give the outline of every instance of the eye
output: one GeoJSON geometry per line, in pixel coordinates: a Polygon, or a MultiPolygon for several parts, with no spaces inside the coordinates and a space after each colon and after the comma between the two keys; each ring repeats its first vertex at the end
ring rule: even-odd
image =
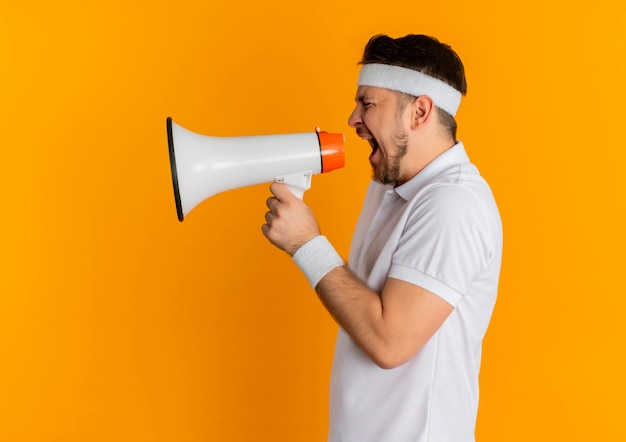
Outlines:
{"type": "Polygon", "coordinates": [[[359,104],[364,108],[362,109],[367,109],[374,106],[375,105],[375,101],[373,101],[370,97],[366,96],[358,96],[356,100],[358,104],[359,104]]]}

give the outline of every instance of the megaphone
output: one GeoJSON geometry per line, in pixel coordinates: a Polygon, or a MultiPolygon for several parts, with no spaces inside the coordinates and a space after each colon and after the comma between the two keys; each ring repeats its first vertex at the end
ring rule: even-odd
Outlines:
{"type": "Polygon", "coordinates": [[[320,131],[305,133],[235,137],[215,137],[198,134],[184,128],[168,117],[166,121],[172,179],[178,218],[181,222],[189,212],[204,200],[218,193],[231,189],[274,181],[285,183],[294,194],[300,198],[310,188],[312,175],[328,172],[343,167],[345,163],[343,143],[345,135],[320,131]]]}

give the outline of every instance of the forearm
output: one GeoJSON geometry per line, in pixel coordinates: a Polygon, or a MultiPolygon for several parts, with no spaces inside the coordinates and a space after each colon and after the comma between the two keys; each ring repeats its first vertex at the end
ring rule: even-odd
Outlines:
{"type": "Polygon", "coordinates": [[[376,364],[383,368],[392,368],[403,363],[415,354],[431,335],[427,333],[429,320],[423,322],[427,327],[417,327],[410,313],[420,298],[417,287],[394,279],[388,279],[381,294],[374,292],[354,274],[348,268],[325,237],[318,236],[301,246],[293,256],[294,261],[304,273],[328,311],[353,340],[376,364]]]}
{"type": "Polygon", "coordinates": [[[370,289],[345,266],[340,266],[328,273],[319,283],[316,288],[318,296],[329,312],[351,337],[354,342],[381,368],[394,368],[409,360],[421,349],[436,332],[453,310],[453,306],[441,298],[422,288],[400,280],[389,278],[380,295],[370,289]]]}
{"type": "Polygon", "coordinates": [[[382,298],[368,287],[345,266],[341,266],[334,269],[325,276],[316,287],[316,291],[320,300],[337,323],[350,335],[353,340],[374,362],[382,367],[389,366],[389,358],[388,353],[392,346],[388,328],[386,328],[382,298]]]}
{"type": "Polygon", "coordinates": [[[303,272],[329,312],[352,339],[378,366],[385,368],[392,368],[403,363],[417,353],[436,331],[452,310],[452,306],[441,298],[413,284],[389,277],[381,293],[374,292],[345,266],[344,262],[326,238],[320,235],[319,229],[310,209],[282,184],[274,183],[270,187],[275,196],[268,198],[267,205],[270,210],[266,214],[266,223],[261,229],[271,243],[288,253],[303,272]]]}
{"type": "Polygon", "coordinates": [[[389,348],[389,338],[384,321],[382,298],[352,273],[327,239],[321,234],[302,245],[293,256],[293,260],[303,272],[310,284],[316,291],[321,301],[331,315],[363,350],[376,362],[382,350],[389,348]]]}

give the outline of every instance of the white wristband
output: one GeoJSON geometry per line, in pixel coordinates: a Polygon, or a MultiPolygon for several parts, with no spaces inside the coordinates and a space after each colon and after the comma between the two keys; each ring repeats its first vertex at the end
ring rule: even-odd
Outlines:
{"type": "Polygon", "coordinates": [[[312,288],[315,289],[320,280],[335,268],[344,265],[344,261],[338,254],[325,236],[319,235],[302,245],[293,255],[293,260],[305,275],[312,288]]]}

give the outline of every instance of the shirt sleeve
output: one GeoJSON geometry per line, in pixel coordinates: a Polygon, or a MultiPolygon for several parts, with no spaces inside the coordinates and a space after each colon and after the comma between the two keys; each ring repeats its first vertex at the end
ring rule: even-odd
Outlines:
{"type": "Polygon", "coordinates": [[[492,254],[493,249],[487,212],[480,198],[470,189],[460,184],[447,183],[434,185],[416,202],[409,215],[397,249],[393,256],[389,277],[402,280],[419,286],[439,296],[455,307],[468,292],[471,285],[480,275],[487,266],[492,254]]]}

